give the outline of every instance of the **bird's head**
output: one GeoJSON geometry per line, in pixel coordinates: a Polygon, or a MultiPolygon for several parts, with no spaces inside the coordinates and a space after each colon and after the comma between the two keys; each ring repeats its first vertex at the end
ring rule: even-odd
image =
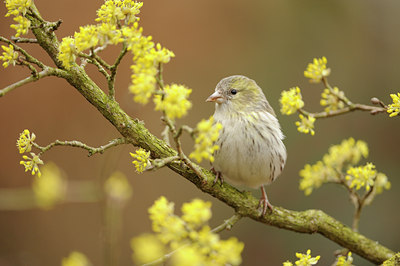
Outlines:
{"type": "Polygon", "coordinates": [[[246,112],[251,111],[266,110],[272,112],[268,109],[272,109],[269,105],[260,87],[256,83],[255,81],[244,76],[238,75],[227,77],[221,80],[217,85],[214,93],[207,98],[206,102],[215,102],[217,106],[217,109],[221,108],[227,110],[230,112],[246,112]]]}

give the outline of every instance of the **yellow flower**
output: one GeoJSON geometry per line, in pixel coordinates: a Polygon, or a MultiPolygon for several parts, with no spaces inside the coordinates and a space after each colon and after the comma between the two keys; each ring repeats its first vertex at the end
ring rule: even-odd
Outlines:
{"type": "Polygon", "coordinates": [[[307,67],[306,71],[304,71],[304,75],[305,77],[310,79],[310,82],[317,83],[321,81],[323,77],[327,77],[330,73],[330,69],[326,67],[327,61],[328,60],[324,57],[320,58],[314,58],[312,63],[309,63],[307,67]]]}
{"type": "Polygon", "coordinates": [[[16,66],[15,65],[17,62],[18,57],[18,53],[14,51],[14,47],[13,45],[9,45],[9,47],[5,46],[2,45],[2,48],[4,51],[0,57],[0,60],[4,61],[2,65],[3,65],[4,68],[8,67],[10,65],[16,66]]]}
{"type": "Polygon", "coordinates": [[[195,246],[185,246],[177,250],[173,255],[171,259],[172,263],[172,265],[177,266],[181,266],[202,265],[208,265],[207,262],[206,257],[202,254],[199,251],[195,246]]]}
{"type": "Polygon", "coordinates": [[[387,176],[385,174],[381,173],[377,173],[376,179],[375,182],[374,187],[376,194],[379,194],[383,192],[383,189],[389,190],[391,188],[391,184],[388,180],[387,176]]]}
{"type": "Polygon", "coordinates": [[[32,186],[37,204],[42,208],[49,209],[53,206],[58,202],[64,199],[66,191],[67,184],[63,178],[60,170],[55,163],[49,162],[42,168],[42,174],[40,178],[35,178],[32,186]]]}
{"type": "Polygon", "coordinates": [[[132,189],[125,175],[121,172],[116,171],[105,181],[104,185],[104,189],[107,195],[112,199],[122,202],[127,200],[131,197],[132,193],[132,189]]]}
{"type": "Polygon", "coordinates": [[[299,176],[303,178],[300,180],[299,189],[304,191],[305,195],[310,195],[313,189],[317,189],[323,184],[335,178],[336,176],[335,171],[331,168],[324,165],[322,161],[318,161],[317,163],[313,165],[308,164],[299,172],[299,176]]]}
{"type": "Polygon", "coordinates": [[[33,143],[36,137],[34,133],[33,132],[30,136],[30,133],[28,129],[25,129],[20,135],[19,139],[17,141],[17,146],[21,154],[26,152],[30,152],[32,148],[33,143]]]}
{"type": "Polygon", "coordinates": [[[75,41],[73,38],[69,37],[64,37],[60,45],[59,51],[58,58],[62,63],[65,68],[69,69],[75,61],[76,57],[75,52],[76,54],[75,41]]]}
{"type": "Polygon", "coordinates": [[[135,159],[132,162],[135,166],[137,172],[140,173],[141,173],[146,170],[146,169],[150,163],[149,159],[150,155],[150,151],[148,152],[145,150],[141,148],[137,150],[136,149],[135,153],[130,153],[130,155],[135,159]]]}
{"type": "Polygon", "coordinates": [[[211,211],[211,202],[205,202],[199,199],[195,199],[191,201],[193,202],[188,203],[184,203],[182,206],[182,219],[188,224],[196,227],[201,225],[205,223],[210,219],[212,214],[211,211]]]}
{"type": "Polygon", "coordinates": [[[90,266],[92,265],[88,259],[85,255],[79,252],[75,251],[72,251],[70,255],[62,260],[62,266],[90,266]]]}
{"type": "Polygon", "coordinates": [[[299,87],[295,87],[293,88],[292,88],[288,91],[282,91],[281,94],[280,102],[281,106],[281,113],[286,115],[290,115],[296,112],[296,111],[304,106],[304,101],[303,103],[301,92],[299,87]]]}
{"type": "Polygon", "coordinates": [[[293,266],[293,263],[289,261],[285,261],[287,262],[283,262],[283,266],[293,266]]]}
{"type": "Polygon", "coordinates": [[[180,218],[174,214],[174,203],[170,202],[164,197],[160,197],[153,205],[149,210],[150,218],[152,221],[152,227],[154,232],[159,233],[159,237],[162,242],[166,244],[180,241],[188,235],[188,233],[186,230],[184,221],[180,218]]]}
{"type": "Polygon", "coordinates": [[[344,165],[344,164],[348,163],[354,165],[360,161],[362,157],[367,158],[368,156],[368,147],[367,143],[361,140],[355,141],[354,138],[350,138],[342,141],[341,144],[332,146],[329,149],[328,154],[324,155],[323,160],[326,166],[330,166],[338,171],[341,171],[344,165]]]}
{"type": "Polygon", "coordinates": [[[126,24],[132,24],[139,19],[135,16],[140,13],[140,9],[144,4],[141,2],[136,2],[132,0],[126,0],[122,1],[118,0],[107,0],[97,11],[97,16],[96,21],[103,21],[101,22],[117,25],[118,21],[124,20],[126,24]]]}
{"type": "Polygon", "coordinates": [[[133,251],[132,258],[136,265],[141,265],[149,263],[163,257],[166,253],[166,250],[162,242],[158,238],[158,237],[152,234],[145,234],[131,239],[131,247],[133,251]]]}
{"type": "Polygon", "coordinates": [[[18,23],[16,24],[12,24],[10,27],[16,30],[17,34],[16,32],[15,36],[18,37],[21,35],[27,34],[28,31],[31,24],[30,20],[22,16],[18,16],[12,19],[18,23]]]}
{"type": "Polygon", "coordinates": [[[342,97],[344,97],[344,92],[339,90],[337,87],[333,88],[334,93],[333,93],[328,89],[327,88],[322,92],[321,97],[322,98],[320,101],[321,106],[326,106],[325,111],[328,112],[333,111],[344,108],[344,103],[335,95],[338,95],[342,97]]]}
{"type": "Polygon", "coordinates": [[[214,250],[210,250],[212,262],[215,262],[216,265],[239,265],[242,263],[241,254],[244,248],[244,244],[238,241],[238,238],[232,237],[227,240],[220,240],[212,245],[214,250]]]}
{"type": "Polygon", "coordinates": [[[309,134],[313,135],[315,134],[314,127],[314,123],[316,119],[312,116],[308,115],[310,116],[306,117],[301,114],[299,116],[300,120],[301,119],[300,121],[296,121],[295,123],[297,127],[298,131],[306,134],[311,133],[309,134]]]}
{"type": "Polygon", "coordinates": [[[368,192],[374,184],[374,183],[377,173],[375,169],[375,165],[372,164],[372,163],[368,163],[364,166],[354,167],[350,167],[347,171],[346,180],[350,180],[350,188],[356,187],[356,190],[359,190],[360,188],[365,187],[368,192]]]}
{"type": "Polygon", "coordinates": [[[20,164],[24,165],[25,169],[25,172],[30,171],[31,171],[32,175],[33,175],[37,174],[39,178],[41,175],[41,173],[38,166],[39,164],[43,164],[43,161],[34,153],[30,153],[32,157],[33,158],[29,158],[27,155],[23,155],[23,159],[26,161],[21,160],[20,163],[20,164]]]}
{"type": "Polygon", "coordinates": [[[152,55],[153,54],[156,61],[157,62],[165,64],[169,62],[171,58],[175,56],[173,52],[169,50],[164,47],[161,47],[161,44],[157,43],[156,48],[155,50],[154,47],[151,51],[152,55]]]}
{"type": "Polygon", "coordinates": [[[8,10],[7,14],[5,16],[7,17],[11,15],[16,16],[20,14],[25,15],[32,3],[32,0],[6,0],[5,3],[8,10]]]}
{"type": "Polygon", "coordinates": [[[219,149],[219,146],[214,144],[218,140],[219,134],[222,128],[222,124],[218,123],[214,123],[214,119],[215,118],[211,117],[207,120],[203,120],[197,124],[196,131],[197,131],[197,135],[195,139],[195,144],[194,151],[188,157],[193,158],[200,162],[204,159],[208,160],[213,163],[214,159],[213,155],[215,151],[219,149]]]}
{"type": "Polygon", "coordinates": [[[98,42],[100,46],[110,43],[115,45],[123,41],[122,34],[121,30],[117,29],[117,26],[112,24],[103,23],[99,25],[98,24],[96,30],[98,34],[98,42]]]}
{"type": "Polygon", "coordinates": [[[145,73],[141,73],[137,74],[133,74],[131,77],[132,79],[132,83],[129,87],[129,91],[135,95],[134,97],[134,101],[138,103],[144,104],[148,103],[149,100],[155,90],[156,79],[153,75],[145,73]]]}
{"type": "Polygon", "coordinates": [[[294,266],[292,265],[294,264],[289,261],[285,261],[283,264],[283,266],[294,266]]]}
{"type": "Polygon", "coordinates": [[[317,264],[319,259],[320,259],[320,256],[312,257],[311,258],[311,253],[310,249],[308,249],[306,254],[298,253],[296,253],[296,257],[300,259],[295,262],[295,265],[302,266],[309,266],[317,264]]]}
{"type": "Polygon", "coordinates": [[[353,263],[352,253],[350,252],[349,251],[346,258],[346,256],[342,256],[342,255],[338,257],[335,265],[338,266],[353,266],[352,261],[353,263]]]}
{"type": "Polygon", "coordinates": [[[208,221],[211,216],[211,203],[196,199],[189,203],[185,203],[182,207],[182,218],[174,214],[174,203],[170,202],[164,197],[160,197],[149,209],[150,219],[152,219],[154,235],[144,235],[138,238],[134,238],[131,243],[132,248],[134,252],[134,261],[140,264],[153,262],[161,257],[165,264],[178,265],[238,265],[242,262],[241,255],[244,245],[235,238],[231,238],[227,240],[220,240],[219,235],[213,232],[208,225],[201,225],[208,221]],[[172,253],[170,261],[166,261],[169,257],[162,257],[167,253],[172,253]]]}
{"type": "Polygon", "coordinates": [[[188,98],[192,91],[193,90],[189,89],[182,85],[173,84],[171,85],[166,85],[164,89],[164,95],[155,95],[154,97],[155,109],[158,110],[164,111],[167,117],[171,119],[180,118],[187,114],[188,109],[190,109],[192,105],[188,98]]]}
{"type": "Polygon", "coordinates": [[[78,52],[81,52],[87,49],[89,49],[95,47],[98,43],[98,38],[97,27],[93,25],[89,25],[84,27],[80,27],[80,31],[79,32],[75,32],[74,36],[75,40],[75,46],[78,52]]]}
{"type": "Polygon", "coordinates": [[[391,97],[393,101],[393,103],[388,105],[388,107],[387,112],[391,114],[388,116],[392,117],[397,116],[400,112],[400,93],[397,93],[397,95],[395,94],[390,94],[391,97]]]}

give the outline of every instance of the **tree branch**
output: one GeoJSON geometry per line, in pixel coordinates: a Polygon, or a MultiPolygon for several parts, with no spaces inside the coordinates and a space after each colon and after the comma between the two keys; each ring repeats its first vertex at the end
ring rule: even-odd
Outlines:
{"type": "MultiPolygon", "coordinates": [[[[381,263],[393,256],[394,252],[375,241],[353,231],[348,227],[319,210],[309,210],[301,212],[293,211],[279,207],[275,207],[273,213],[261,217],[257,209],[258,200],[248,193],[243,193],[226,183],[213,186],[214,175],[209,171],[198,166],[204,179],[196,175],[194,171],[185,164],[171,162],[168,167],[194,184],[202,191],[224,202],[235,210],[237,214],[273,226],[297,232],[311,234],[318,233],[374,263],[381,263]]],[[[127,141],[150,151],[153,158],[164,158],[178,155],[176,151],[148,131],[141,122],[130,117],[122,110],[117,102],[102,91],[93,80],[91,80],[82,68],[75,66],[67,71],[63,71],[63,77],[85,97],[120,133],[127,141]]],[[[45,32],[39,28],[32,30],[39,43],[59,67],[63,68],[57,58],[58,44],[55,36],[45,32]]],[[[34,18],[32,24],[36,23],[34,18]]]]}
{"type": "Polygon", "coordinates": [[[38,75],[32,75],[24,79],[14,83],[0,90],[0,97],[4,96],[7,93],[30,82],[34,82],[44,77],[49,76],[56,76],[59,74],[59,70],[49,68],[45,68],[44,70],[38,73],[36,74],[38,75]]]}
{"type": "Polygon", "coordinates": [[[84,149],[88,151],[89,153],[88,155],[89,157],[97,153],[102,153],[106,150],[112,147],[127,143],[125,139],[123,138],[112,139],[108,144],[97,147],[99,148],[91,147],[79,141],[61,141],[57,140],[51,143],[45,147],[40,146],[35,143],[32,144],[41,151],[38,155],[40,155],[45,152],[49,150],[55,146],[65,146],[76,147],[84,149]]]}

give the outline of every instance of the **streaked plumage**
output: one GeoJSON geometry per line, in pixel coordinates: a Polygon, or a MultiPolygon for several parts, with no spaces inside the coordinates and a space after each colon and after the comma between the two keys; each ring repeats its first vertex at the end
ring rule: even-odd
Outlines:
{"type": "Polygon", "coordinates": [[[263,206],[263,214],[265,214],[267,207],[272,208],[268,201],[263,185],[272,183],[281,173],[285,164],[286,158],[286,150],[282,140],[284,137],[281,131],[279,123],[271,106],[270,106],[261,89],[254,81],[244,76],[236,75],[222,79],[218,84],[214,93],[206,100],[216,102],[214,117],[215,121],[222,124],[223,128],[217,143],[220,147],[214,155],[215,159],[213,163],[214,170],[219,173],[232,184],[243,185],[253,188],[261,187],[263,195],[260,201],[263,206]]]}

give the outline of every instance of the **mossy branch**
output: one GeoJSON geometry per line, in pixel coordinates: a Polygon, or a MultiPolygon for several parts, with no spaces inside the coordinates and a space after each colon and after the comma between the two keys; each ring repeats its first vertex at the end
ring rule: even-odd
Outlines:
{"type": "MultiPolygon", "coordinates": [[[[235,210],[237,214],[243,217],[247,217],[265,224],[297,232],[311,234],[318,233],[372,262],[379,264],[393,256],[395,253],[382,245],[356,232],[323,212],[319,210],[293,211],[279,207],[275,207],[273,212],[262,217],[257,209],[258,200],[248,193],[243,193],[228,184],[218,185],[213,185],[214,175],[209,171],[196,165],[201,173],[201,178],[189,167],[185,164],[175,162],[171,162],[168,167],[194,184],[201,190],[224,202],[235,210]]],[[[67,71],[61,71],[60,76],[66,80],[83,95],[120,133],[128,142],[141,147],[151,152],[152,159],[163,158],[177,156],[177,152],[164,142],[156,137],[147,130],[141,122],[132,118],[122,110],[117,102],[101,90],[89,77],[83,69],[76,65],[67,71]]],[[[58,67],[63,68],[57,58],[58,42],[54,32],[46,30],[40,26],[43,22],[36,18],[41,16],[31,17],[32,26],[35,26],[33,32],[37,39],[39,45],[43,47],[58,67]]],[[[34,13],[39,12],[34,8],[34,13]]]]}

